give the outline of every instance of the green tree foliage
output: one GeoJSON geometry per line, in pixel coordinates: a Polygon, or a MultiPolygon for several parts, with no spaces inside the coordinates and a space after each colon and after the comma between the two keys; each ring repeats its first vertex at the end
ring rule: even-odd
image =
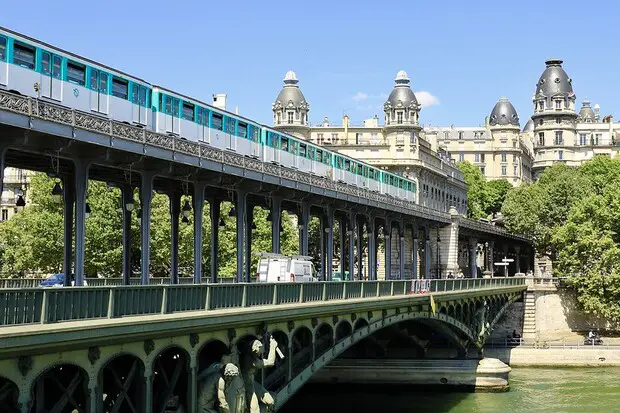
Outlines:
{"type": "Polygon", "coordinates": [[[468,211],[468,217],[475,219],[480,218],[485,218],[501,211],[502,205],[508,194],[513,190],[513,186],[506,179],[486,181],[479,168],[468,162],[459,162],[457,165],[463,173],[465,180],[469,187],[467,195],[468,211]]]}
{"type": "Polygon", "coordinates": [[[486,217],[487,192],[485,179],[478,167],[468,162],[460,162],[457,164],[463,174],[466,182],[469,186],[467,197],[468,208],[467,213],[469,217],[474,219],[486,217]]]}
{"type": "MultiPolygon", "coordinates": [[[[3,275],[8,276],[31,274],[35,272],[49,273],[62,271],[64,254],[63,231],[63,205],[55,202],[51,194],[54,184],[58,181],[43,174],[34,174],[31,179],[31,185],[28,193],[29,205],[11,219],[0,224],[0,256],[3,275]]],[[[120,191],[101,182],[89,181],[87,200],[92,211],[86,221],[85,272],[87,276],[120,276],[122,269],[122,216],[120,191]]],[[[165,195],[155,193],[152,203],[150,251],[150,271],[153,276],[170,276],[171,220],[169,198],[165,195]]],[[[222,202],[220,214],[225,226],[219,228],[219,276],[232,278],[236,273],[236,218],[228,216],[232,206],[230,202],[222,202]]],[[[179,214],[179,271],[181,276],[192,276],[194,264],[193,255],[193,216],[190,216],[188,225],[182,222],[179,214]]],[[[254,221],[256,228],[252,235],[252,252],[271,251],[271,222],[267,221],[268,210],[256,207],[254,211],[254,221]]],[[[283,212],[280,238],[281,254],[297,253],[299,249],[299,232],[295,215],[283,212]]],[[[210,207],[205,203],[203,219],[203,275],[208,276],[210,272],[210,207]]],[[[132,215],[132,239],[133,271],[139,271],[140,242],[140,220],[134,211],[132,215]]],[[[310,237],[318,239],[318,226],[314,220],[310,227],[310,237]]],[[[251,274],[255,274],[258,258],[252,255],[251,274]]],[[[187,200],[191,201],[191,197],[182,197],[181,206],[187,200]]],[[[311,241],[309,245],[318,245],[319,244],[311,241]]]]}
{"type": "Polygon", "coordinates": [[[563,165],[557,165],[546,170],[535,184],[518,188],[509,194],[502,208],[506,224],[510,230],[533,235],[538,253],[547,253],[553,258],[555,276],[568,277],[568,284],[574,288],[579,303],[586,312],[616,323],[620,322],[620,159],[611,159],[607,157],[596,157],[577,168],[569,168],[563,165]]]}

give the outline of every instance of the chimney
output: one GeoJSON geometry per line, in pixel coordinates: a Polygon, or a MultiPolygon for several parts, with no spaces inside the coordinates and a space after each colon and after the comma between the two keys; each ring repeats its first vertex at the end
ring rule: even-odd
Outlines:
{"type": "Polygon", "coordinates": [[[213,106],[214,106],[220,109],[226,110],[226,101],[227,95],[222,93],[218,93],[220,94],[213,94],[213,106]]]}

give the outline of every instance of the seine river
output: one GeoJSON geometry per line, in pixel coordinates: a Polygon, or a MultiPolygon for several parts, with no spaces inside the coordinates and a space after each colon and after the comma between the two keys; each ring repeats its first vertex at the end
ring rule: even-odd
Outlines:
{"type": "Polygon", "coordinates": [[[394,388],[381,387],[377,388],[336,385],[308,385],[282,408],[281,413],[303,413],[307,412],[334,413],[417,413],[421,412],[436,413],[473,413],[477,412],[501,413],[542,412],[565,413],[603,413],[620,412],[620,368],[514,368],[510,376],[511,391],[504,393],[445,393],[437,391],[422,391],[404,387],[394,388]]]}

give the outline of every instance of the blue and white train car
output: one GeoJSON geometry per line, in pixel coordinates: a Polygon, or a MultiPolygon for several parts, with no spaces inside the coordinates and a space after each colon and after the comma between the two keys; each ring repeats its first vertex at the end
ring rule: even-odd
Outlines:
{"type": "Polygon", "coordinates": [[[149,127],[151,117],[150,102],[151,87],[147,82],[25,36],[16,33],[0,27],[0,87],[27,96],[49,100],[70,108],[111,118],[118,121],[149,127]]]}
{"type": "Polygon", "coordinates": [[[188,140],[205,143],[220,149],[226,149],[245,155],[258,158],[262,158],[261,135],[261,126],[257,123],[212,106],[192,98],[182,95],[159,86],[154,86],[152,96],[154,115],[154,127],[156,132],[166,134],[178,136],[188,140]]]}

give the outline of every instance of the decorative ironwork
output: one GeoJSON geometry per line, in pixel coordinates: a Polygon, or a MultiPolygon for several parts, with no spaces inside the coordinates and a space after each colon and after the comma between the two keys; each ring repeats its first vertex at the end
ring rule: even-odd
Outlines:
{"type": "Polygon", "coordinates": [[[317,324],[318,326],[318,321],[317,317],[313,317],[311,320],[311,324],[313,328],[316,328],[317,324]]]}
{"type": "Polygon", "coordinates": [[[336,315],[335,314],[332,318],[332,322],[335,326],[338,323],[339,319],[340,318],[336,315]]]}
{"type": "Polygon", "coordinates": [[[144,350],[146,355],[148,356],[154,349],[154,342],[152,339],[148,339],[144,341],[144,350]]]}
{"type": "Polygon", "coordinates": [[[111,124],[109,120],[76,112],[75,117],[75,127],[83,129],[102,133],[106,134],[110,134],[111,124]]]}
{"type": "Polygon", "coordinates": [[[18,370],[19,370],[24,378],[31,369],[33,364],[33,360],[32,357],[28,356],[19,356],[17,363],[18,370]]]}
{"type": "Polygon", "coordinates": [[[4,94],[0,94],[0,108],[13,112],[24,114],[29,114],[29,99],[25,97],[15,95],[6,93],[2,93],[4,94]]]}
{"type": "Polygon", "coordinates": [[[189,341],[192,348],[194,348],[199,342],[199,335],[195,333],[191,333],[189,337],[189,341]]]}
{"type": "Polygon", "coordinates": [[[289,332],[293,331],[294,327],[295,329],[295,325],[294,321],[291,320],[287,322],[287,327],[289,331],[289,332]]]}
{"type": "Polygon", "coordinates": [[[88,348],[88,358],[91,364],[91,365],[95,365],[96,361],[100,359],[101,352],[99,347],[97,346],[93,346],[88,348]]]}
{"type": "Polygon", "coordinates": [[[112,134],[117,137],[133,141],[144,142],[144,130],[142,129],[119,123],[115,122],[112,122],[112,134]]]}
{"type": "Polygon", "coordinates": [[[148,144],[167,149],[172,149],[173,145],[173,138],[151,132],[147,132],[145,139],[146,144],[148,144]]]}

